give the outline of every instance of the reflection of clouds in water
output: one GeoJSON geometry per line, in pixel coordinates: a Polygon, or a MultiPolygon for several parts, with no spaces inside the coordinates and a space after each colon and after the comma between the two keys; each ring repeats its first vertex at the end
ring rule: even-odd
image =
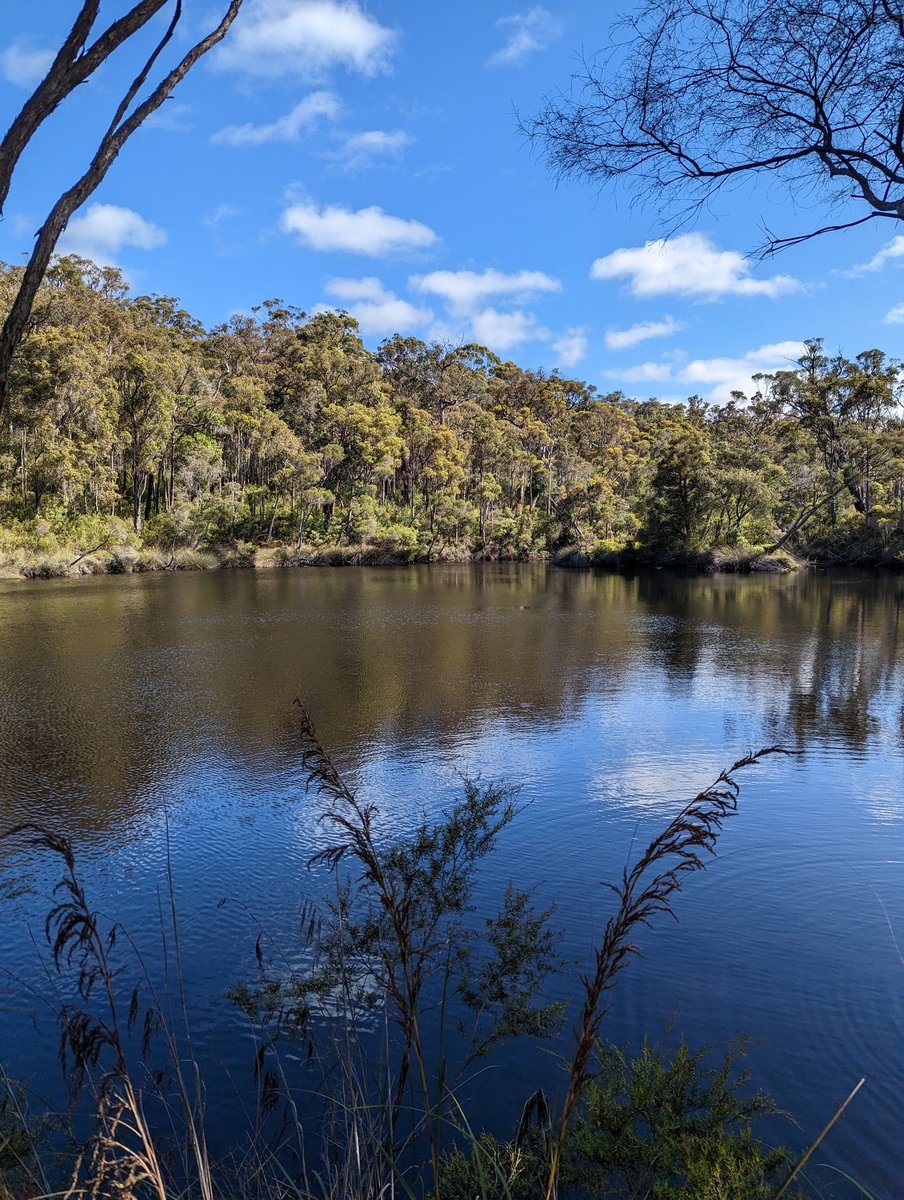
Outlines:
{"type": "MultiPolygon", "coordinates": [[[[410,833],[424,816],[432,820],[462,798],[466,778],[488,785],[498,783],[522,787],[522,799],[528,800],[531,789],[541,790],[559,751],[554,741],[544,737],[542,728],[534,727],[533,733],[513,731],[507,719],[496,719],[469,736],[444,742],[434,753],[422,745],[418,753],[400,754],[397,745],[381,742],[372,743],[362,751],[359,763],[343,772],[346,781],[360,802],[376,804],[379,813],[374,824],[379,837],[391,839],[410,833]]],[[[328,800],[312,787],[305,794],[301,775],[290,793],[302,797],[303,802],[289,808],[291,827],[300,852],[309,857],[335,841],[335,833],[320,817],[328,800]]]]}
{"type": "Polygon", "coordinates": [[[672,751],[628,758],[607,770],[602,770],[592,778],[589,789],[590,799],[645,818],[669,820],[693,797],[712,782],[727,762],[714,766],[716,757],[711,750],[705,754],[693,750],[683,754],[672,751]]]}
{"type": "Polygon", "coordinates": [[[852,799],[877,822],[898,825],[904,818],[904,777],[900,760],[889,758],[869,761],[864,770],[849,773],[849,790],[852,799]]]}
{"type": "MultiPolygon", "coordinates": [[[[709,580],[470,568],[386,572],[286,572],[92,581],[0,592],[0,818],[26,810],[80,833],[94,897],[135,931],[159,932],[157,889],[166,873],[162,803],[166,801],[185,952],[202,1034],[223,1027],[223,988],[252,973],[260,921],[296,967],[305,965],[297,918],[303,901],[333,886],[322,866],[309,873],[305,864],[333,838],[318,821],[323,799],[305,789],[292,696],[308,699],[324,743],[363,800],[377,803],[385,837],[398,837],[462,797],[462,775],[521,785],[528,808],[506,833],[484,881],[490,891],[511,877],[556,901],[574,954],[585,953],[612,900],[601,886],[723,768],[752,748],[779,741],[808,749],[804,759],[774,760],[743,774],[740,814],[726,828],[713,869],[697,876],[681,898],[680,927],[649,930],[651,954],[624,978],[635,1024],[660,993],[667,1017],[679,996],[706,1041],[713,1020],[712,980],[731,998],[720,1015],[727,1035],[744,1029],[772,1040],[772,1058],[789,1077],[782,1101],[799,1113],[820,1102],[848,1067],[880,1072],[900,1044],[892,1000],[889,941],[873,888],[895,919],[904,910],[901,668],[897,650],[900,583],[887,579],[709,580]],[[216,909],[224,895],[247,905],[216,909]]],[[[881,1136],[889,1121],[867,1097],[849,1137],[881,1136]]],[[[33,951],[9,923],[5,961],[26,973],[33,951]]],[[[36,911],[39,932],[44,899],[23,894],[10,904],[36,911]]]]}

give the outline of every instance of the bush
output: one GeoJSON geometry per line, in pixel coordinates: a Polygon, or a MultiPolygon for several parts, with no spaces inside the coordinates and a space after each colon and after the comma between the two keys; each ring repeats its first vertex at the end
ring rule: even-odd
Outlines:
{"type": "Polygon", "coordinates": [[[418,533],[414,528],[403,524],[391,524],[381,530],[370,539],[370,544],[376,549],[392,555],[398,555],[408,560],[414,557],[418,547],[418,533]]]}
{"type": "Polygon", "coordinates": [[[753,1137],[754,1122],[779,1111],[769,1096],[747,1090],[748,1073],[735,1071],[735,1060],[745,1052],[743,1042],[730,1047],[719,1065],[712,1065],[710,1049],[691,1051],[684,1040],[669,1054],[645,1041],[639,1054],[630,1059],[621,1047],[599,1046],[598,1076],[586,1093],[583,1108],[572,1128],[563,1177],[593,1193],[614,1194],[634,1200],[649,1196],[662,1200],[764,1200],[772,1196],[787,1166],[787,1154],[781,1149],[765,1150],[753,1137]]]}

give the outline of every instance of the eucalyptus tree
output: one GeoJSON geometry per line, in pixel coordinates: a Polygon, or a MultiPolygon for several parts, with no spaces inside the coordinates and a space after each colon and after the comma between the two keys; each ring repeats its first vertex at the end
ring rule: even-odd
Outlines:
{"type": "Polygon", "coordinates": [[[13,120],[0,145],[0,216],[21,156],[41,126],[76,89],[99,70],[123,46],[142,32],[157,15],[170,10],[170,17],[159,39],[140,60],[133,78],[117,102],[111,118],[84,173],[53,202],[36,235],[35,243],[0,332],[0,416],[8,394],[10,365],[25,333],[35,299],[60,237],[71,218],[99,186],[126,142],[169,96],[197,62],[227,34],[244,0],[231,0],[218,23],[187,50],[156,84],[148,84],[156,64],[177,33],[183,14],[182,0],[140,0],[104,28],[97,28],[101,0],[84,0],[70,31],[55,56],[48,71],[13,120]]]}
{"type": "Polygon", "coordinates": [[[824,353],[822,339],[809,340],[794,372],[778,372],[771,383],[777,398],[813,439],[827,474],[830,510],[834,524],[836,517],[836,496],[846,491],[855,510],[867,523],[871,523],[875,487],[900,453],[893,416],[902,391],[901,364],[889,359],[879,350],[864,351],[852,362],[839,355],[831,357],[824,353]]]}

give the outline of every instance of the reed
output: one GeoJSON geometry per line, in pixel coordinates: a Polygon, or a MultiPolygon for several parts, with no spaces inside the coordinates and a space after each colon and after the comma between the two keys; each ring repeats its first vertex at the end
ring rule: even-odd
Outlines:
{"type": "Polygon", "coordinates": [[[594,973],[582,975],[583,1001],[580,1020],[574,1030],[574,1051],[550,1159],[546,1190],[547,1200],[555,1197],[562,1152],[572,1113],[593,1079],[592,1056],[599,1042],[602,1023],[610,1007],[607,998],[630,959],[639,951],[634,937],[658,915],[675,916],[673,903],[687,877],[705,868],[725,821],[736,812],[740,788],[735,775],[771,755],[790,753],[777,745],[752,752],[720,772],[714,782],[689,802],[649,844],[633,866],[625,868],[620,884],[606,884],[617,898],[617,909],[604,926],[594,954],[594,973]]]}
{"type": "Polygon", "coordinates": [[[310,861],[335,875],[335,895],[305,912],[311,964],[295,979],[271,975],[261,936],[256,944],[260,981],[233,994],[250,1013],[279,1015],[278,1030],[306,1036],[310,1055],[322,1055],[320,1151],[310,1167],[311,1140],[274,1036],[261,1041],[254,1063],[260,1102],[245,1154],[217,1174],[207,1147],[201,1075],[192,1048],[171,871],[169,924],[181,1033],[172,1028],[173,1005],[159,1003],[152,981],[143,980],[151,1001],[143,1005],[137,984],[125,1002],[116,957],[123,942],[139,953],[119,924],[107,924],[91,909],[68,838],[29,823],[18,825],[1,836],[53,855],[64,867],[44,927],[56,969],[73,972],[77,1000],[60,1007],[60,1060],[72,1097],[91,1087],[96,1129],[78,1157],[64,1200],[170,1200],[181,1194],[216,1200],[233,1194],[265,1200],[362,1200],[458,1191],[467,1182],[483,1199],[557,1196],[570,1126],[596,1079],[610,993],[638,948],[637,934],[661,915],[675,916],[674,903],[686,879],[707,866],[725,822],[738,810],[739,773],[784,750],[772,745],[738,759],[678,813],[611,887],[615,910],[601,928],[590,971],[580,977],[581,998],[563,1098],[554,1112],[539,1090],[529,1101],[510,1144],[472,1133],[451,1077],[446,1048],[447,1002],[452,993],[474,1016],[458,1058],[467,1064],[514,1036],[544,1037],[555,1030],[564,1005],[538,1000],[547,979],[561,977],[548,910],[536,911],[527,892],[508,887],[499,912],[485,922],[480,954],[468,924],[476,871],[522,808],[516,789],[466,780],[463,797],[437,819],[422,818],[408,836],[392,841],[381,835],[378,807],[359,798],[327,753],[305,708],[298,705],[307,786],[322,797],[321,821],[331,835],[328,845],[310,861]],[[142,1065],[156,1036],[163,1038],[175,1087],[183,1160],[178,1177],[146,1114],[147,1071],[130,1067],[128,1045],[139,1040],[142,1065]],[[382,1004],[384,1061],[375,1067],[365,1050],[355,1021],[382,1004]],[[283,1102],[282,1141],[267,1141],[266,1119],[283,1102]],[[442,1150],[449,1128],[457,1131],[467,1149],[442,1150]],[[294,1139],[295,1170],[286,1166],[286,1129],[294,1139]],[[425,1017],[440,1037],[426,1044],[425,1017]]]}

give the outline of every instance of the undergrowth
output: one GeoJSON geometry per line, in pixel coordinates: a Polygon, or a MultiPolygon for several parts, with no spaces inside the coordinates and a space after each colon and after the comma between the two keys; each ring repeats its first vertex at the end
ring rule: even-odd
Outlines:
{"type": "MultiPolygon", "coordinates": [[[[607,1043],[604,1027],[613,989],[635,952],[642,927],[670,914],[685,879],[708,862],[725,821],[737,810],[738,774],[782,749],[772,746],[740,758],[680,811],[611,888],[613,904],[585,973],[573,982],[557,952],[553,910],[536,908],[529,892],[508,884],[498,911],[476,922],[472,898],[478,870],[521,809],[517,789],[468,781],[460,800],[437,818],[423,817],[405,837],[386,836],[377,806],[357,795],[320,742],[308,713],[299,708],[307,786],[319,794],[327,844],[311,862],[332,875],[332,889],[304,911],[300,946],[282,960],[262,932],[256,945],[257,972],[230,991],[256,1029],[256,1109],[226,1162],[214,1162],[207,1147],[204,1086],[192,1043],[171,877],[168,925],[177,996],[160,997],[126,931],[95,913],[78,875],[72,843],[61,834],[25,823],[2,835],[55,857],[64,868],[45,925],[54,966],[62,975],[73,973],[76,999],[60,1007],[60,1059],[73,1098],[93,1113],[93,1133],[70,1151],[70,1172],[62,1191],[68,1199],[220,1198],[368,1200],[386,1196],[545,1200],[565,1195],[683,1200],[765,1200],[798,1174],[783,1151],[760,1146],[753,1126],[775,1107],[736,1073],[731,1052],[719,1065],[682,1043],[669,1053],[645,1044],[635,1057],[607,1043]],[[575,981],[579,994],[557,1096],[530,1095],[509,1141],[470,1129],[459,1083],[514,1038],[548,1039],[561,1051],[565,997],[575,981]]],[[[39,1130],[10,1084],[0,1116],[0,1169],[6,1196],[38,1195],[39,1130]]]]}

